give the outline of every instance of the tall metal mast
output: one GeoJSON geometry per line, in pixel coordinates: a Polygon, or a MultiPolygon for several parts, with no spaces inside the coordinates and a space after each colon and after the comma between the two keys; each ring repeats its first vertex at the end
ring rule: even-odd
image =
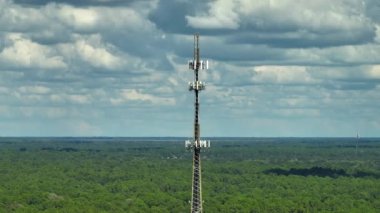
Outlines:
{"type": "Polygon", "coordinates": [[[358,150],[359,138],[359,134],[357,131],[356,142],[355,154],[357,157],[358,150]]]}
{"type": "Polygon", "coordinates": [[[206,88],[203,82],[199,81],[199,75],[198,71],[208,69],[208,61],[201,61],[200,58],[199,39],[199,35],[195,33],[194,38],[194,56],[193,60],[188,62],[189,69],[194,70],[194,81],[189,83],[189,91],[194,91],[195,95],[195,104],[194,133],[194,137],[193,141],[186,141],[185,145],[187,149],[191,149],[193,152],[193,163],[192,186],[191,213],[202,213],[202,203],[201,176],[201,160],[200,156],[201,148],[206,148],[210,147],[210,141],[202,140],[200,138],[199,110],[199,92],[206,88]]]}

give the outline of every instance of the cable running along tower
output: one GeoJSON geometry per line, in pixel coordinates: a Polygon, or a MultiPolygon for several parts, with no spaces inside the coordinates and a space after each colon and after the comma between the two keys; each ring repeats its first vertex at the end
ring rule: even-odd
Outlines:
{"type": "Polygon", "coordinates": [[[194,91],[195,97],[195,104],[194,133],[194,137],[192,141],[188,140],[185,143],[186,148],[193,151],[193,162],[192,185],[191,212],[192,213],[202,213],[202,202],[201,173],[201,160],[200,156],[201,148],[206,148],[210,147],[210,141],[202,140],[200,138],[199,110],[199,94],[201,90],[205,89],[205,84],[199,80],[199,70],[204,70],[208,69],[208,61],[204,61],[200,60],[199,35],[195,33],[194,38],[194,55],[193,60],[188,62],[189,69],[194,71],[194,81],[189,83],[189,91],[194,91]]]}

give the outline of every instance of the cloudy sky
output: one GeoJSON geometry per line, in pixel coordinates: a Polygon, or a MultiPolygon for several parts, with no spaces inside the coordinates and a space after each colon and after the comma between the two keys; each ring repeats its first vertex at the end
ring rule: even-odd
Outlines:
{"type": "Polygon", "coordinates": [[[0,136],[192,136],[193,108],[193,94],[187,91],[187,82],[193,80],[193,73],[187,69],[187,61],[192,58],[193,33],[200,32],[201,57],[209,60],[211,69],[201,74],[201,79],[207,82],[207,88],[201,95],[201,136],[340,136],[353,137],[358,131],[361,136],[380,136],[380,0],[317,0],[313,1],[293,0],[215,0],[211,1],[191,0],[68,0],[57,1],[37,0],[0,0],[0,136]]]}

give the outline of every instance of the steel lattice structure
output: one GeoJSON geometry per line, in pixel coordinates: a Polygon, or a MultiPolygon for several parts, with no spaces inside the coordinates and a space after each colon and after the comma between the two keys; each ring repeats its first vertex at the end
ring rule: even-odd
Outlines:
{"type": "Polygon", "coordinates": [[[199,80],[199,70],[203,70],[208,69],[208,61],[204,61],[200,60],[199,35],[195,33],[194,38],[194,56],[193,60],[188,62],[189,69],[194,71],[194,81],[189,83],[189,91],[194,91],[195,96],[194,131],[194,137],[193,141],[186,141],[185,144],[186,148],[193,150],[193,164],[192,187],[191,213],[202,213],[202,198],[201,175],[201,160],[200,156],[201,148],[206,148],[210,147],[210,141],[202,140],[200,138],[199,110],[199,94],[201,90],[205,89],[205,84],[199,80]]]}

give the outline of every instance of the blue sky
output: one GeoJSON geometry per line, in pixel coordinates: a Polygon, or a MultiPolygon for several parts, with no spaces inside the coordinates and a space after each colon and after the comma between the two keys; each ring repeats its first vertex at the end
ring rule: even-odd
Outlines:
{"type": "Polygon", "coordinates": [[[312,1],[290,0],[230,0],[196,1],[184,0],[86,0],[82,1],[64,0],[59,2],[39,0],[0,0],[0,136],[180,136],[191,137],[193,129],[193,94],[187,91],[187,83],[193,79],[193,73],[187,69],[187,61],[192,58],[193,33],[200,32],[201,57],[209,60],[211,69],[201,74],[201,79],[207,82],[207,89],[201,93],[201,136],[267,136],[271,137],[294,136],[355,136],[357,131],[363,136],[380,136],[380,0],[320,0],[312,1]]]}

